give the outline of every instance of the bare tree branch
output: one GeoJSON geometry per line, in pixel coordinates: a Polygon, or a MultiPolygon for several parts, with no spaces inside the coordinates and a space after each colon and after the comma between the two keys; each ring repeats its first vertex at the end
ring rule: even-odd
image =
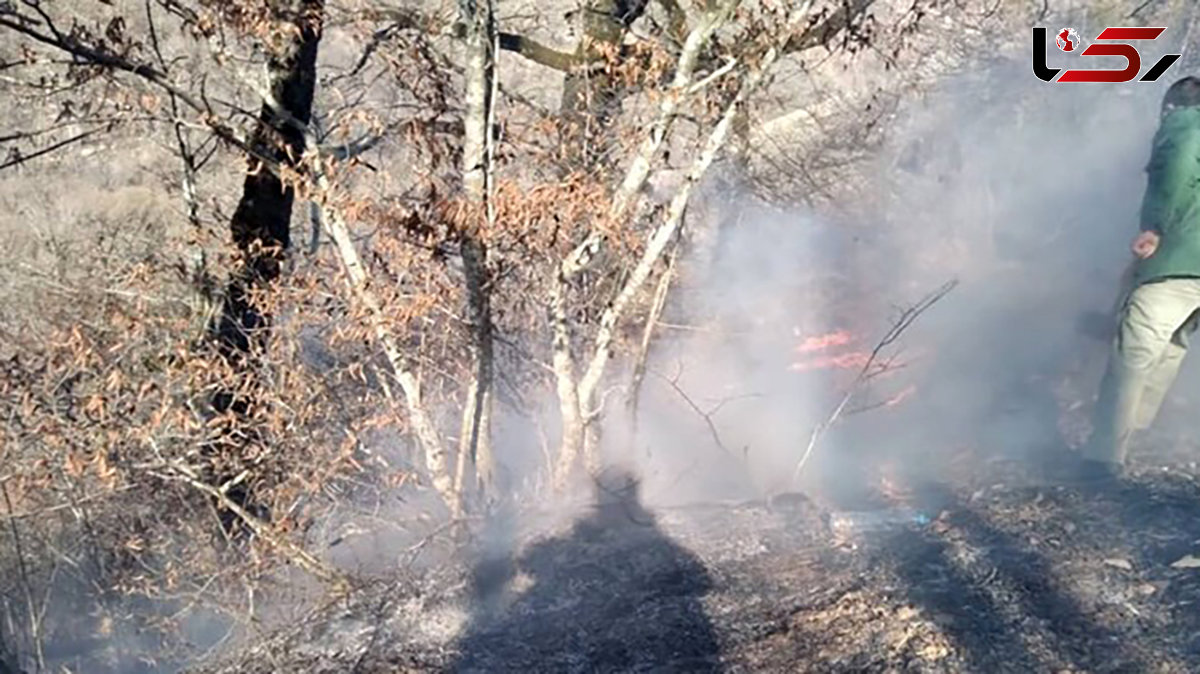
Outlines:
{"type": "Polygon", "coordinates": [[[0,27],[4,27],[42,43],[73,55],[91,64],[135,75],[167,92],[201,115],[204,124],[215,132],[218,136],[237,147],[249,156],[262,163],[266,169],[276,173],[279,169],[277,162],[259,152],[237,133],[218,120],[209,104],[187,92],[170,80],[165,73],[150,65],[135,62],[102,49],[92,47],[83,43],[73,36],[57,34],[49,35],[34,28],[36,22],[15,13],[0,14],[0,27]]]}
{"type": "Polygon", "coordinates": [[[782,48],[783,53],[790,53],[802,51],[818,46],[827,45],[834,37],[843,32],[854,27],[863,17],[875,0],[845,0],[840,7],[822,19],[816,16],[817,21],[788,40],[782,48]]]}
{"type": "Polygon", "coordinates": [[[729,449],[722,440],[718,429],[713,420],[713,416],[728,401],[722,401],[712,410],[704,410],[680,387],[677,380],[678,376],[669,378],[655,371],[650,372],[666,383],[696,414],[702,418],[716,446],[724,452],[732,457],[738,458],[736,454],[729,449]]]}
{"type": "Polygon", "coordinates": [[[13,151],[11,158],[0,164],[0,170],[20,165],[37,158],[53,152],[67,146],[83,140],[96,134],[105,129],[93,129],[68,138],[29,154],[25,154],[13,151]]]}
{"type": "MultiPolygon", "coordinates": [[[[415,30],[437,35],[447,35],[461,39],[466,37],[470,28],[464,21],[447,25],[439,20],[413,8],[388,8],[368,11],[360,14],[360,18],[377,21],[386,20],[392,23],[373,33],[370,41],[351,70],[352,74],[360,71],[375,51],[385,42],[398,32],[415,30]]],[[[585,63],[584,57],[576,53],[559,51],[523,35],[505,32],[498,32],[500,49],[516,53],[535,63],[560,71],[566,71],[585,63]]]]}
{"type": "Polygon", "coordinates": [[[897,341],[902,334],[927,310],[953,290],[957,285],[957,279],[948,282],[912,306],[904,310],[883,336],[876,344],[839,403],[835,406],[829,417],[814,428],[807,445],[795,467],[791,479],[793,483],[797,480],[813,453],[822,434],[842,416],[847,406],[857,394],[863,383],[871,377],[882,351],[897,341]]]}
{"type": "Polygon", "coordinates": [[[527,37],[517,34],[500,32],[499,37],[499,45],[501,49],[517,53],[535,63],[564,72],[583,65],[585,61],[583,56],[576,52],[564,52],[556,50],[527,37]]]}

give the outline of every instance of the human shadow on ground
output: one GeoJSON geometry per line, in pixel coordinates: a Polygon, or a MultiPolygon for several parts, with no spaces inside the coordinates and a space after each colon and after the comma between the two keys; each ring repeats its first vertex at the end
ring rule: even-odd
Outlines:
{"type": "Polygon", "coordinates": [[[893,566],[908,600],[932,617],[954,644],[968,671],[1009,672],[1052,671],[1156,671],[1132,645],[1137,641],[1129,632],[1100,618],[1095,608],[1089,609],[1060,579],[1071,570],[1057,566],[1025,538],[1002,530],[988,514],[959,499],[941,485],[925,485],[921,497],[943,516],[929,528],[896,536],[883,554],[893,566]]]}
{"type": "Polygon", "coordinates": [[[477,564],[472,582],[473,618],[457,646],[458,656],[450,670],[463,672],[549,671],[566,672],[721,672],[719,640],[700,600],[713,584],[701,560],[671,540],[640,503],[636,481],[627,474],[610,474],[597,483],[597,503],[588,516],[576,522],[567,534],[534,543],[514,562],[494,558],[477,564]]]}

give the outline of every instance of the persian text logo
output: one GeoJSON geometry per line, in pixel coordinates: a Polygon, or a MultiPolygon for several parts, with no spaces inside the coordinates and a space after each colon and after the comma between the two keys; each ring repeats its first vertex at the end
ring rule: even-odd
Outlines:
{"type": "MultiPolygon", "coordinates": [[[[1126,68],[1117,70],[1105,69],[1071,69],[1064,71],[1060,68],[1050,68],[1047,64],[1046,46],[1048,30],[1044,27],[1033,27],[1033,69],[1036,76],[1046,82],[1065,83],[1072,82],[1119,83],[1133,81],[1141,72],[1141,55],[1135,47],[1127,42],[1156,40],[1166,29],[1165,27],[1107,27],[1097,36],[1096,42],[1084,48],[1076,30],[1072,28],[1064,28],[1055,33],[1055,44],[1064,53],[1078,53],[1081,57],[1092,56],[1117,56],[1126,60],[1126,68]]],[[[1165,54],[1138,81],[1155,82],[1180,58],[1181,54],[1165,54]]]]}

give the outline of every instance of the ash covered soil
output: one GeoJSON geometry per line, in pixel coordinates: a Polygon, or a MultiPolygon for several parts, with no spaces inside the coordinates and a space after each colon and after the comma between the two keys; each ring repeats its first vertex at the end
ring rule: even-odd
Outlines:
{"type": "Polygon", "coordinates": [[[371,583],[211,672],[403,672],[408,671],[711,672],[804,671],[841,672],[1200,672],[1200,485],[1188,466],[1137,469],[1118,483],[1096,488],[1037,486],[1027,462],[982,462],[978,476],[949,485],[923,485],[912,498],[932,521],[847,537],[831,529],[821,507],[803,498],[769,504],[708,504],[646,512],[634,499],[593,508],[573,522],[522,537],[514,555],[467,555],[403,577],[371,583]]]}

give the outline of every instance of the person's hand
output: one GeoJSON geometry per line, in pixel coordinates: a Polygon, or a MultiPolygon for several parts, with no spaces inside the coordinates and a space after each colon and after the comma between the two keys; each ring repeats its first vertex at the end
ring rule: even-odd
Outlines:
{"type": "Polygon", "coordinates": [[[1152,256],[1157,249],[1160,239],[1160,235],[1153,231],[1143,231],[1134,239],[1131,245],[1131,249],[1134,255],[1140,259],[1146,259],[1152,256]]]}

